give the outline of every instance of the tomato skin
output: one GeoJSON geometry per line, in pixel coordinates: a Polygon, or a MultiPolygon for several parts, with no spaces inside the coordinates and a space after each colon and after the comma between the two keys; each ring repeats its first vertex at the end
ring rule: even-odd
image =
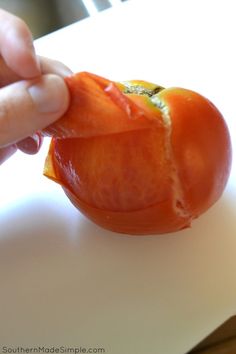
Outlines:
{"type": "Polygon", "coordinates": [[[56,122],[48,127],[43,132],[45,136],[54,136],[58,138],[69,138],[88,137],[102,135],[112,134],[146,128],[156,126],[157,122],[153,118],[153,114],[148,109],[142,110],[125,95],[121,91],[116,84],[108,80],[86,72],[83,72],[67,78],[65,80],[70,92],[70,107],[64,116],[56,122]]]}
{"type": "Polygon", "coordinates": [[[178,88],[167,89],[159,94],[168,107],[172,120],[172,130],[171,137],[173,157],[177,166],[179,178],[182,182],[182,186],[184,197],[190,211],[195,217],[201,214],[205,211],[218,200],[222,193],[229,177],[232,157],[230,138],[227,127],[222,115],[210,101],[202,96],[192,91],[178,88]]]}
{"type": "Polygon", "coordinates": [[[168,107],[172,120],[172,130],[171,137],[172,143],[173,157],[177,166],[179,178],[182,182],[182,187],[186,202],[191,213],[196,216],[200,215],[218,200],[224,189],[230,173],[232,155],[230,139],[229,133],[225,122],[222,115],[210,101],[197,93],[189,90],[175,88],[161,91],[160,96],[168,107]]]}
{"type": "Polygon", "coordinates": [[[163,89],[152,95],[155,85],[139,81],[129,83],[129,93],[125,92],[126,88],[121,84],[116,84],[92,74],[82,73],[69,78],[68,84],[72,97],[71,107],[64,117],[46,131],[46,134],[54,135],[45,165],[44,174],[61,185],[72,203],[85,215],[100,226],[116,232],[138,235],[167,233],[177,231],[190,226],[192,220],[204,212],[220,198],[229,177],[231,162],[231,144],[228,130],[222,115],[212,103],[201,95],[189,90],[178,88],[163,89]],[[136,84],[140,92],[131,92],[136,84]],[[93,100],[93,93],[97,99],[93,100]]]}

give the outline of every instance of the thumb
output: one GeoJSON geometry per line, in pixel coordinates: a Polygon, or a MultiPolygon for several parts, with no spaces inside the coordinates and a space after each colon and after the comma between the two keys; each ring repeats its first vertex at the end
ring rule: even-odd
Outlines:
{"type": "Polygon", "coordinates": [[[47,74],[33,80],[20,81],[0,89],[0,147],[3,147],[23,139],[37,131],[41,130],[61,117],[68,107],[69,101],[69,92],[63,78],[52,74],[47,74]]]}

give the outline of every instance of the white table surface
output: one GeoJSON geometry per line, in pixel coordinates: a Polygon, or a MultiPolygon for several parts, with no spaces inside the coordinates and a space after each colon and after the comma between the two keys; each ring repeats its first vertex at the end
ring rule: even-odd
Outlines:
{"type": "MultiPolygon", "coordinates": [[[[234,160],[231,176],[224,194],[219,202],[193,224],[191,229],[163,236],[133,237],[120,235],[103,230],[86,219],[72,206],[59,187],[41,175],[48,144],[47,140],[38,156],[28,156],[18,153],[0,168],[0,346],[38,346],[104,348],[106,354],[184,354],[236,311],[236,168],[234,160]]],[[[152,81],[164,86],[180,86],[196,90],[210,98],[222,112],[228,122],[235,150],[236,130],[236,106],[235,102],[236,84],[236,39],[235,0],[183,0],[173,1],[131,0],[121,5],[58,31],[36,41],[37,52],[64,62],[75,71],[90,71],[115,80],[120,80],[137,78],[152,81]]]]}

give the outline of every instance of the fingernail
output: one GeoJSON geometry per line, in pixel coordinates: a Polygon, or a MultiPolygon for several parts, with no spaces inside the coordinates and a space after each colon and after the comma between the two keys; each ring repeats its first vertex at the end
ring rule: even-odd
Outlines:
{"type": "Polygon", "coordinates": [[[23,152],[29,154],[36,154],[39,150],[42,144],[42,138],[40,133],[35,133],[35,134],[22,140],[17,143],[17,147],[23,152]]]}
{"type": "Polygon", "coordinates": [[[48,74],[41,77],[39,81],[36,82],[27,89],[35,105],[37,110],[41,113],[55,113],[59,112],[64,113],[67,107],[68,103],[68,90],[64,81],[61,77],[52,74],[48,74]]]}

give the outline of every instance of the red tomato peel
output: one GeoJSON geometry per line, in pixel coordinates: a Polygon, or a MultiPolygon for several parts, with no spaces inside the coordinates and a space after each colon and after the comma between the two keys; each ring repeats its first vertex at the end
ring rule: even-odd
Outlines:
{"type": "Polygon", "coordinates": [[[46,176],[62,185],[65,192],[74,205],[86,216],[102,227],[118,232],[132,234],[157,234],[177,231],[190,226],[192,220],[207,210],[221,197],[229,176],[231,164],[231,146],[229,133],[222,115],[210,101],[197,93],[189,90],[178,88],[165,89],[157,85],[141,81],[130,81],[123,83],[115,83],[90,73],[78,73],[66,79],[71,96],[70,108],[61,119],[46,129],[44,134],[53,137],[51,143],[44,170],[46,176]]]}

